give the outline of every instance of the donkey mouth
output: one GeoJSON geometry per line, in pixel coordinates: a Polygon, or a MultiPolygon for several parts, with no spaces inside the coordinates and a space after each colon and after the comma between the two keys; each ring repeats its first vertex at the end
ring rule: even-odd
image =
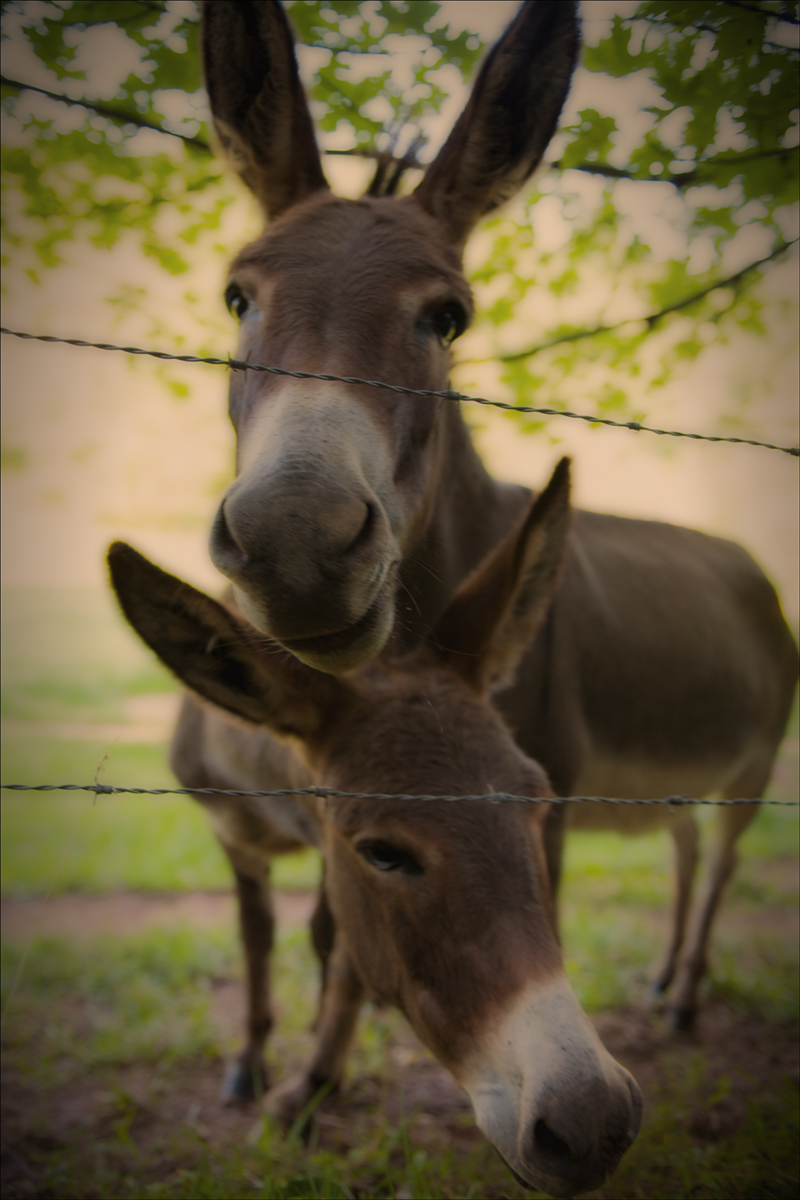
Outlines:
{"type": "Polygon", "coordinates": [[[380,650],[391,629],[392,607],[388,602],[388,588],[384,586],[358,621],[342,630],[324,635],[293,639],[281,639],[282,644],[288,651],[317,669],[338,672],[350,669],[361,664],[380,650]]]}

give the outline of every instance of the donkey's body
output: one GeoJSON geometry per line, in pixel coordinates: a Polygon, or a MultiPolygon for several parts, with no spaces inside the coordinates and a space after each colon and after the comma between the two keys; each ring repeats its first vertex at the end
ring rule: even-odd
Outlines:
{"type": "MultiPolygon", "coordinates": [[[[377,379],[417,388],[446,388],[450,343],[469,322],[472,299],[461,269],[461,250],[473,224],[520,186],[539,161],[556,126],[578,50],[574,4],[527,3],[484,64],[468,106],[414,196],[336,200],[327,189],[281,6],[243,2],[205,4],[205,71],[217,133],[269,219],[265,233],[240,253],[231,268],[227,302],[242,320],[238,358],[298,370],[377,379]]],[[[221,504],[211,537],[211,557],[233,584],[233,602],[253,627],[321,671],[345,672],[385,652],[395,655],[425,643],[456,587],[511,527],[528,502],[528,490],[494,481],[482,467],[456,404],[352,385],[238,372],[231,378],[230,413],[237,432],[237,478],[221,504]]],[[[737,546],[672,526],[584,513],[579,515],[563,581],[549,615],[499,702],[521,748],[544,764],[557,792],[642,798],[676,793],[760,796],[780,740],[796,680],[796,653],[772,589],[754,562],[737,546]]],[[[208,806],[236,873],[250,989],[249,1040],[231,1093],[247,1096],[269,1024],[267,961],[272,925],[264,857],[317,837],[307,806],[290,802],[206,801],[208,806]]],[[[256,789],[302,785],[310,778],[304,760],[265,731],[244,732],[188,699],[173,745],[173,767],[184,785],[256,789]]],[[[700,907],[673,996],[679,1022],[691,1022],[711,917],[733,862],[733,844],[755,809],[721,810],[707,893],[700,907]]],[[[679,889],[674,936],[657,984],[670,984],[685,931],[697,835],[689,815],[608,807],[591,812],[594,823],[671,823],[677,844],[679,889]]],[[[564,810],[555,809],[546,829],[546,852],[554,888],[559,869],[564,810]]],[[[324,895],[312,928],[323,960],[334,936],[324,895]]]]}
{"type": "Polygon", "coordinates": [[[337,679],[314,671],[262,639],[222,606],[167,575],[123,544],[113,546],[108,559],[117,593],[132,624],[182,680],[211,702],[243,719],[290,737],[300,746],[315,784],[339,792],[389,792],[388,799],[336,795],[298,798],[291,807],[271,799],[223,811],[223,835],[245,859],[264,868],[274,850],[311,839],[321,846],[326,866],[327,892],[336,923],[313,1055],[304,1072],[270,1092],[266,1103],[280,1118],[295,1121],[320,1087],[337,1085],[364,992],[400,1007],[420,1037],[469,1092],[479,1123],[522,1182],[562,1195],[586,1190],[604,1180],[637,1133],[641,1110],[639,1091],[632,1079],[604,1050],[569,989],[560,960],[542,838],[549,784],[540,766],[521,752],[485,694],[495,680],[513,670],[525,645],[545,617],[560,572],[569,528],[569,473],[564,459],[548,488],[453,598],[435,626],[435,646],[424,646],[391,662],[382,660],[337,679]],[[539,804],[395,800],[392,794],[424,791],[438,795],[497,790],[545,801],[539,804]]]}

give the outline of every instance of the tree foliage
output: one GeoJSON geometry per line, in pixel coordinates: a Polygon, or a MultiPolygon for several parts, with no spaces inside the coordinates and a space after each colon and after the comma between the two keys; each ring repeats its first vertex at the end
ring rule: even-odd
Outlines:
{"type": "MultiPolygon", "coordinates": [[[[462,357],[479,347],[503,363],[503,380],[522,404],[542,388],[548,403],[568,402],[570,383],[603,366],[609,379],[595,395],[599,411],[629,412],[629,387],[658,386],[704,346],[762,326],[760,277],[797,244],[797,5],[773,0],[645,0],[630,16],[618,15],[596,36],[588,19],[582,70],[547,167],[523,196],[487,224],[473,262],[473,278],[483,303],[482,321],[462,357]]],[[[5,186],[15,192],[5,225],[6,257],[25,261],[39,279],[63,258],[66,246],[82,239],[107,247],[134,230],[144,252],[172,275],[186,271],[193,253],[211,248],[224,210],[237,193],[223,165],[211,153],[197,47],[198,9],[190,0],[14,0],[3,4],[4,57],[3,102],[8,135],[2,161],[5,186]]],[[[313,112],[325,152],[401,158],[422,164],[432,158],[431,123],[455,82],[470,77],[484,48],[477,34],[449,29],[435,0],[297,0],[287,5],[298,36],[301,65],[309,77],[313,112]]]]}

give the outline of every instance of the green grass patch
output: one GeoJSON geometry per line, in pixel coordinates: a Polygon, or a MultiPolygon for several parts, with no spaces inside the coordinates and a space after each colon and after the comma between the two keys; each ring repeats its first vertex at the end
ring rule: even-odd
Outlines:
{"type": "MultiPolygon", "coordinates": [[[[97,796],[80,793],[5,793],[2,802],[2,840],[0,844],[0,863],[3,894],[20,896],[69,891],[225,889],[232,885],[231,867],[212,832],[203,808],[188,796],[97,796]]],[[[320,879],[320,859],[316,850],[276,858],[271,871],[274,886],[290,889],[314,888],[320,879]]],[[[119,778],[147,779],[149,765],[153,782],[148,786],[163,786],[162,748],[127,746],[117,748],[119,767],[127,761],[136,767],[119,778]]]]}
{"type": "Polygon", "coordinates": [[[661,1200],[690,1200],[694,1198],[776,1200],[797,1193],[796,1151],[798,1135],[798,1091],[788,1078],[778,1078],[774,1091],[760,1091],[757,1096],[745,1094],[738,1104],[730,1104],[731,1078],[718,1078],[708,1069],[702,1051],[692,1054],[668,1053],[663,1056],[663,1070],[640,1135],[614,1176],[614,1188],[600,1194],[623,1197],[657,1197],[661,1200]]]}
{"type": "MultiPolygon", "coordinates": [[[[69,944],[41,938],[30,946],[19,983],[6,1008],[5,1060],[18,1088],[34,1097],[16,1149],[30,1160],[42,1191],[66,1197],[270,1197],[275,1198],[373,1196],[377,1197],[526,1196],[474,1129],[466,1111],[453,1117],[467,1144],[459,1154],[440,1137],[432,1147],[428,1125],[417,1128],[421,1105],[392,1102],[399,1077],[390,1050],[408,1036],[398,1013],[366,1010],[351,1057],[345,1115],[328,1134],[318,1125],[307,1145],[250,1112],[221,1109],[216,1094],[225,1063],[240,1041],[220,1030],[213,1018],[216,992],[237,977],[239,966],[232,934],[160,929],[128,938],[69,944]],[[81,1106],[83,1117],[77,1130],[64,1109],[71,1095],[81,1106]],[[221,1137],[209,1116],[228,1122],[221,1137]]],[[[276,952],[275,1005],[280,1021],[269,1055],[276,1077],[298,1066],[310,1048],[309,1026],[315,1010],[318,968],[303,931],[279,936],[276,952]]],[[[25,951],[4,948],[5,1004],[25,951]]],[[[431,1059],[420,1051],[424,1068],[430,1070],[431,1059]]]]}
{"type": "Polygon", "coordinates": [[[720,1000],[737,1013],[759,1015],[769,1020],[790,1023],[797,1020],[800,1003],[799,953],[797,945],[793,938],[759,929],[750,931],[747,937],[718,933],[714,939],[713,968],[706,985],[706,992],[710,1000],[720,1000]]]}
{"type": "Polygon", "coordinates": [[[95,797],[89,793],[62,794],[32,793],[3,799],[2,880],[4,894],[31,895],[69,890],[96,892],[133,889],[148,890],[216,889],[231,886],[231,871],[200,807],[188,797],[150,796],[95,797]]]}
{"type": "MultiPolygon", "coordinates": [[[[326,1100],[307,1146],[251,1112],[223,1109],[216,1095],[225,1064],[240,1042],[238,1026],[220,1018],[219,1000],[240,974],[234,931],[159,929],[132,937],[70,943],[41,938],[30,946],[15,993],[9,998],[25,952],[18,947],[3,949],[4,1052],[14,1119],[10,1137],[35,1190],[18,1194],[121,1198],[251,1197],[278,1200],[306,1197],[512,1198],[532,1195],[517,1185],[480,1134],[454,1088],[443,1098],[432,1059],[412,1041],[398,1012],[366,1008],[348,1064],[348,1081],[342,1095],[326,1100]]],[[[701,1042],[658,1038],[630,1064],[646,1090],[642,1134],[610,1182],[592,1194],[598,1198],[782,1198],[796,1195],[797,1090],[788,1076],[791,1030],[762,1003],[738,1024],[723,1013],[731,1045],[717,1038],[713,1054],[701,1042]]],[[[276,1026],[269,1057],[275,1079],[297,1068],[310,1049],[318,970],[304,930],[279,936],[274,971],[276,1026]]],[[[629,929],[612,906],[607,944],[618,966],[636,968],[641,946],[630,947],[629,929]]],[[[579,938],[571,948],[580,972],[589,972],[597,945],[579,938]]],[[[764,971],[755,971],[754,988],[765,985],[764,971]]]]}
{"type": "Polygon", "coordinates": [[[190,930],[167,929],[128,939],[99,938],[89,943],[74,943],[47,938],[36,941],[26,959],[19,979],[22,950],[3,946],[3,1008],[7,1020],[11,1019],[17,1041],[26,1041],[36,1030],[41,1042],[35,1065],[42,1082],[65,1079],[65,1067],[79,1075],[85,1068],[100,1064],[118,1064],[132,1061],[164,1063],[184,1056],[212,1053],[218,1043],[208,1018],[208,998],[213,980],[230,972],[237,963],[238,949],[232,932],[206,931],[200,938],[190,930]],[[52,1006],[52,997],[60,997],[62,1002],[52,1006]]]}

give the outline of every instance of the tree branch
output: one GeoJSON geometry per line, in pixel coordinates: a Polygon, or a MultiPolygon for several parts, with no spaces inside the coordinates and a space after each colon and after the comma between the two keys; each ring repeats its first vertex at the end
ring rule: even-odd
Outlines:
{"type": "Polygon", "coordinates": [[[572,169],[595,175],[602,175],[616,179],[627,179],[639,182],[668,182],[680,190],[698,181],[711,176],[713,169],[719,166],[735,166],[741,163],[745,164],[770,158],[786,158],[797,152],[798,147],[782,148],[739,155],[734,158],[721,157],[701,160],[693,170],[670,178],[640,176],[630,170],[614,167],[609,164],[586,162],[565,167],[562,159],[548,164],[552,168],[560,170],[572,169]]]}
{"type": "MultiPolygon", "coordinates": [[[[71,105],[77,105],[103,116],[125,123],[180,139],[209,154],[213,153],[212,147],[203,140],[170,130],[138,114],[101,103],[84,99],[79,100],[32,85],[0,76],[0,83],[21,90],[30,90],[46,96],[51,99],[71,105]]],[[[373,147],[357,147],[349,149],[327,149],[320,147],[321,154],[358,157],[386,161],[390,164],[402,165],[407,169],[420,168],[424,166],[415,159],[411,161],[397,158],[373,147]]]]}
{"type": "Polygon", "coordinates": [[[457,366],[497,360],[504,362],[510,362],[528,358],[559,345],[577,341],[613,331],[629,324],[644,321],[651,331],[664,317],[690,306],[716,290],[735,285],[751,272],[771,262],[797,244],[800,237],[787,242],[782,242],[768,255],[748,265],[729,277],[715,281],[694,293],[654,313],[641,317],[630,317],[610,325],[581,330],[555,338],[550,341],[523,351],[505,355],[496,355],[489,359],[460,359],[452,365],[457,366]]]}
{"type": "MultiPolygon", "coordinates": [[[[668,182],[680,190],[709,174],[704,168],[713,168],[718,165],[733,165],[775,157],[784,158],[796,152],[799,147],[791,147],[738,156],[734,159],[725,158],[702,160],[694,170],[668,179],[660,177],[641,177],[629,170],[615,167],[609,164],[586,162],[565,167],[561,159],[548,164],[550,168],[561,170],[569,169],[616,179],[627,179],[639,182],[668,182]]],[[[101,116],[177,138],[208,154],[214,153],[207,141],[170,130],[136,113],[99,102],[82,99],[78,100],[37,86],[0,76],[0,83],[20,91],[30,90],[69,105],[78,105],[101,116]]],[[[348,149],[327,149],[320,147],[321,153],[336,156],[351,156],[383,161],[395,166],[402,165],[404,169],[425,169],[425,165],[416,160],[401,159],[372,147],[356,147],[348,149]]]]}
{"type": "Polygon", "coordinates": [[[207,153],[211,153],[211,146],[203,140],[169,130],[135,113],[131,113],[126,110],[84,99],[76,100],[62,94],[55,93],[37,86],[10,79],[0,75],[0,83],[21,90],[30,90],[70,105],[78,105],[105,117],[142,128],[148,129],[177,138],[207,153]]]}
{"type": "Polygon", "coordinates": [[[781,11],[777,11],[769,9],[764,9],[760,5],[746,2],[746,0],[724,0],[725,6],[738,8],[770,18],[775,19],[797,25],[800,21],[796,16],[790,13],[788,4],[783,5],[781,11]]]}
{"type": "Polygon", "coordinates": [[[341,53],[346,53],[354,55],[368,55],[375,56],[394,57],[394,53],[389,51],[370,48],[365,49],[343,45],[329,45],[323,42],[310,43],[304,42],[295,43],[309,48],[329,50],[333,55],[341,53]]]}

